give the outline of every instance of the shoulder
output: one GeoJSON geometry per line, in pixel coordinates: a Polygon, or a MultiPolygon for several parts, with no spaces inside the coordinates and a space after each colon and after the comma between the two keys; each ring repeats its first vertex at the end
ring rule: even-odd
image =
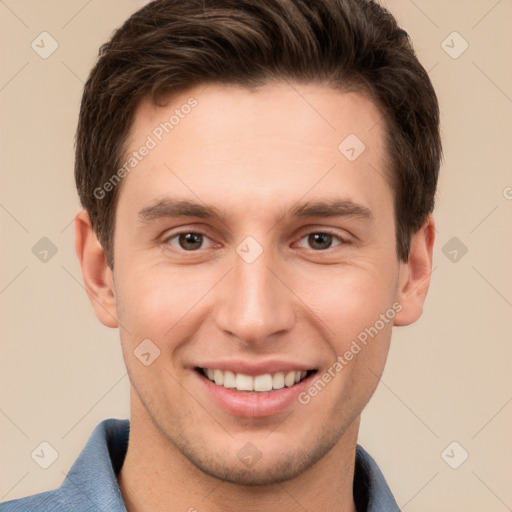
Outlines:
{"type": "Polygon", "coordinates": [[[55,512],[63,512],[69,510],[61,499],[62,497],[59,489],[54,489],[56,490],[47,491],[21,498],[5,502],[0,504],[0,512],[39,512],[45,510],[55,512]]]}
{"type": "Polygon", "coordinates": [[[44,511],[53,512],[82,512],[94,510],[126,511],[116,480],[116,474],[123,462],[127,446],[129,430],[129,421],[110,418],[97,425],[79,456],[69,471],[62,485],[56,489],[9,501],[0,503],[0,512],[40,512],[44,511]]]}

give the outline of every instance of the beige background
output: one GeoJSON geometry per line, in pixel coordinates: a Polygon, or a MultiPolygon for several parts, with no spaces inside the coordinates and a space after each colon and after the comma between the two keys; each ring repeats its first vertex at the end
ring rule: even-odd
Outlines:
{"type": "MultiPolygon", "coordinates": [[[[436,213],[438,235],[431,289],[422,319],[414,326],[395,330],[390,357],[380,386],[364,414],[359,442],[377,459],[400,505],[405,511],[500,512],[512,508],[512,443],[510,439],[512,424],[511,340],[512,326],[512,153],[512,2],[508,0],[445,1],[387,0],[387,4],[412,37],[418,53],[437,90],[441,102],[445,153],[436,213]],[[446,460],[457,463],[464,448],[470,456],[458,469],[451,469],[440,454],[453,441],[460,443],[446,460]],[[446,40],[451,57],[441,44],[454,30],[470,45],[457,59],[452,57],[464,47],[458,35],[446,40]],[[452,237],[458,237],[458,262],[451,261],[453,247],[443,248],[452,237]],[[460,244],[469,250],[461,257],[460,244]]],[[[72,220],[78,208],[73,178],[73,139],[82,87],[100,46],[118,24],[144,3],[140,1],[60,0],[46,1],[0,0],[1,65],[0,84],[2,178],[0,202],[1,243],[0,304],[2,318],[0,372],[0,428],[1,432],[0,499],[7,500],[59,486],[94,427],[105,417],[128,417],[128,380],[121,355],[117,331],[106,329],[96,321],[85,293],[74,252],[72,220]],[[43,440],[51,444],[60,455],[48,469],[41,469],[30,456],[43,440]],[[46,30],[60,46],[45,60],[31,48],[31,42],[46,30]],[[42,237],[48,237],[58,250],[45,264],[31,250],[42,237]]]]}

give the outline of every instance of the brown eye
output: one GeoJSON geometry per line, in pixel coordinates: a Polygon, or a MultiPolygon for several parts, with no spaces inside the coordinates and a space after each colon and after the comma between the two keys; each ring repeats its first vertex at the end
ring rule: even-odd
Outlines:
{"type": "Polygon", "coordinates": [[[326,233],[315,233],[308,235],[308,242],[312,248],[319,250],[324,250],[330,248],[333,240],[333,235],[326,233]]]}
{"type": "Polygon", "coordinates": [[[300,245],[303,247],[315,250],[316,251],[322,251],[327,250],[337,245],[340,245],[346,242],[342,238],[336,235],[326,232],[313,232],[301,238],[301,242],[307,239],[306,245],[300,245]]]}
{"type": "Polygon", "coordinates": [[[182,248],[188,250],[194,250],[199,248],[202,244],[202,235],[197,233],[186,233],[179,235],[179,243],[182,248]]]}
{"type": "Polygon", "coordinates": [[[193,232],[182,232],[174,235],[166,240],[166,243],[176,248],[184,250],[189,252],[197,250],[202,248],[204,241],[209,239],[201,233],[193,232]]]}

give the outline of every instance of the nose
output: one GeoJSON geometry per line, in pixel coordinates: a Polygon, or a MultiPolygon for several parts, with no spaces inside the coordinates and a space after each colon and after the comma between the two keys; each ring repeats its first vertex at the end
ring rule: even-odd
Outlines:
{"type": "Polygon", "coordinates": [[[292,329],[295,321],[293,302],[294,295],[287,286],[286,281],[288,273],[280,271],[281,267],[271,256],[271,251],[264,250],[255,261],[249,263],[237,254],[234,255],[234,267],[224,280],[218,306],[216,310],[216,323],[221,330],[247,344],[263,344],[277,335],[281,335],[292,329]]]}

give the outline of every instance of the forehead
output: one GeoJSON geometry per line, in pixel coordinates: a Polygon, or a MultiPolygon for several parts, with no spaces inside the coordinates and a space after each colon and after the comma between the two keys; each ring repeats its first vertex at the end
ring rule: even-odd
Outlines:
{"type": "Polygon", "coordinates": [[[365,143],[374,145],[382,135],[383,117],[379,109],[365,92],[347,92],[318,84],[299,84],[287,82],[279,82],[252,88],[248,88],[230,84],[208,84],[194,88],[170,97],[163,106],[157,106],[147,98],[143,99],[137,107],[128,142],[128,149],[132,149],[150,133],[157,142],[170,138],[176,139],[193,132],[198,144],[208,143],[216,136],[215,145],[219,138],[227,134],[229,141],[236,137],[239,143],[243,138],[250,145],[252,137],[271,137],[276,134],[281,142],[287,136],[290,142],[304,141],[308,146],[320,141],[318,145],[336,151],[343,135],[349,133],[356,135],[365,143]],[[186,119],[191,119],[196,122],[182,122],[186,119]]]}
{"type": "Polygon", "coordinates": [[[142,207],[162,194],[176,194],[216,203],[259,201],[262,206],[283,206],[277,202],[294,195],[329,191],[343,183],[349,188],[388,187],[382,116],[375,104],[363,94],[336,90],[325,86],[277,83],[250,90],[236,86],[208,84],[173,96],[165,106],[156,106],[146,99],[138,106],[130,135],[127,141],[124,162],[131,160],[133,164],[123,181],[123,196],[142,207]]]}

